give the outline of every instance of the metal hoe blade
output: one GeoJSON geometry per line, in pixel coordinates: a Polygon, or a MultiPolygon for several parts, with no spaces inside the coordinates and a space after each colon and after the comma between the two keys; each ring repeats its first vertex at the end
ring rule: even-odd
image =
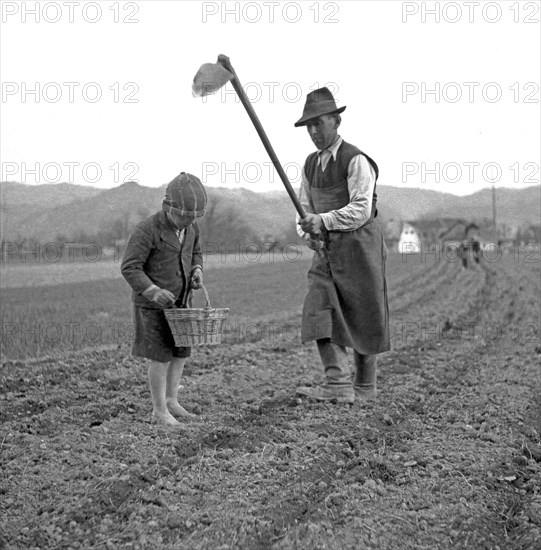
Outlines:
{"type": "Polygon", "coordinates": [[[219,63],[207,63],[202,65],[194,78],[192,86],[192,93],[193,97],[201,97],[215,93],[223,86],[235,76],[219,63]]]}

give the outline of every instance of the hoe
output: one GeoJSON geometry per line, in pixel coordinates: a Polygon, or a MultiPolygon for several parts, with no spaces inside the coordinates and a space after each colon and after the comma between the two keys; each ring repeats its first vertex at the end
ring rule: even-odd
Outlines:
{"type": "Polygon", "coordinates": [[[229,58],[224,55],[219,55],[217,62],[213,64],[209,63],[202,65],[194,78],[192,89],[193,97],[200,97],[212,94],[217,91],[229,81],[230,81],[248,114],[270,158],[285,187],[287,192],[297,211],[300,217],[304,218],[306,214],[295,193],[279,161],[258,117],[243,88],[232,66],[229,58]]]}

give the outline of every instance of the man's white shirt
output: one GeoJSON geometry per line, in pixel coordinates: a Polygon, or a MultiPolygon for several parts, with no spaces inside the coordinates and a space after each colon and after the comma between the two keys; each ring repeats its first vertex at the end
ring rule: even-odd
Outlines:
{"type": "MultiPolygon", "coordinates": [[[[347,181],[350,201],[345,207],[325,213],[320,213],[324,225],[327,230],[349,231],[357,229],[363,225],[370,219],[372,202],[376,179],[376,174],[371,164],[363,154],[358,154],[352,158],[348,166],[348,172],[347,181]]],[[[337,152],[343,140],[339,135],[338,138],[329,148],[318,151],[318,164],[324,172],[331,157],[336,161],[337,152]]],[[[303,167],[299,200],[307,213],[315,213],[312,204],[309,183],[303,167]]],[[[302,237],[310,237],[297,224],[297,232],[302,237]]],[[[297,213],[296,219],[297,223],[300,219],[297,213]]]]}

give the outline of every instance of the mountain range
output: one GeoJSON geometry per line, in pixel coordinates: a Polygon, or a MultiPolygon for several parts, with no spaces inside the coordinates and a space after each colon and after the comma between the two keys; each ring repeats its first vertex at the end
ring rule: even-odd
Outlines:
{"type": "MultiPolygon", "coordinates": [[[[43,242],[66,238],[92,237],[100,230],[116,227],[129,232],[139,220],[157,211],[161,206],[165,187],[147,187],[134,182],[128,182],[111,189],[102,189],[65,183],[60,184],[28,185],[15,182],[0,182],[0,233],[4,240],[34,239],[43,242]]],[[[222,224],[236,224],[238,231],[248,233],[250,238],[272,235],[279,240],[294,234],[295,209],[285,191],[259,193],[243,188],[232,189],[207,187],[209,198],[209,212],[203,221],[209,226],[219,219],[222,224]]],[[[461,196],[418,188],[402,188],[382,185],[377,187],[378,201],[378,219],[384,223],[390,221],[409,221],[445,218],[458,218],[484,223],[492,219],[492,190],[484,189],[467,196],[461,196]]],[[[541,187],[535,186],[522,189],[498,188],[496,192],[497,223],[520,226],[539,225],[541,218],[541,187]]]]}

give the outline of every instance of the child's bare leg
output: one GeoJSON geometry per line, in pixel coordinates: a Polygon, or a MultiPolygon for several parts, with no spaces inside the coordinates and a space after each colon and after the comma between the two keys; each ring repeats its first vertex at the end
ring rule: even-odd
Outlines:
{"type": "Polygon", "coordinates": [[[195,418],[196,416],[185,410],[178,402],[178,394],[180,381],[182,376],[184,367],[186,362],[186,358],[175,357],[170,362],[167,372],[166,401],[167,406],[170,412],[180,417],[187,418],[195,418]]]}
{"type": "Polygon", "coordinates": [[[148,370],[148,376],[153,408],[152,418],[154,422],[161,424],[174,426],[180,424],[171,414],[167,407],[166,398],[167,376],[169,366],[169,362],[160,362],[151,360],[148,370]]]}

